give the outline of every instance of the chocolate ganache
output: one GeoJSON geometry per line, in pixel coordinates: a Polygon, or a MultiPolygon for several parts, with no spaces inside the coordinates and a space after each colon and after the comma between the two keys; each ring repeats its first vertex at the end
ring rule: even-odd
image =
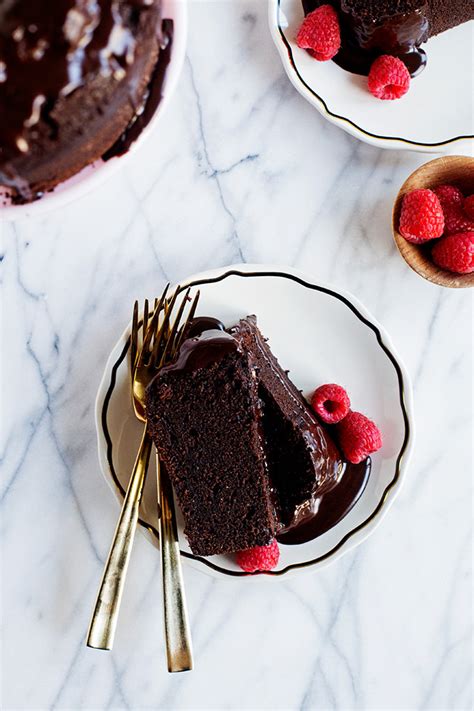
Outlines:
{"type": "MultiPolygon", "coordinates": [[[[353,73],[367,75],[374,60],[382,54],[397,56],[404,62],[412,76],[417,75],[426,65],[426,53],[420,46],[434,35],[474,18],[474,2],[464,0],[375,0],[329,0],[336,10],[339,17],[341,36],[341,48],[333,60],[343,68],[353,73]]],[[[305,14],[310,13],[328,0],[302,0],[305,14]]]]}
{"type": "Polygon", "coordinates": [[[30,200],[69,177],[107,152],[145,109],[147,98],[158,91],[152,92],[154,75],[160,81],[159,57],[169,42],[169,32],[163,32],[160,0],[4,0],[0,6],[0,184],[13,188],[19,201],[30,200]]]}
{"type": "Polygon", "coordinates": [[[166,387],[171,388],[170,399],[175,386],[169,376],[190,377],[193,372],[213,368],[232,354],[246,354],[257,382],[260,404],[255,410],[260,443],[258,448],[259,458],[264,460],[268,476],[268,492],[274,512],[274,531],[279,541],[284,544],[299,544],[321,535],[335,525],[352,509],[364,490],[370,475],[371,464],[370,458],[357,465],[344,462],[330,436],[330,428],[320,423],[301,394],[281,368],[256,325],[255,317],[244,318],[234,327],[226,331],[222,323],[211,317],[198,317],[190,325],[186,338],[174,363],[161,370],[159,378],[162,384],[161,397],[168,398],[166,387]]]}

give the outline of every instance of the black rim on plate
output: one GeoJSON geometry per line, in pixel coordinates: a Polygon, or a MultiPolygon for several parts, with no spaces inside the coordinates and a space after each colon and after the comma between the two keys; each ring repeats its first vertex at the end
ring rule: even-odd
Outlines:
{"type": "MultiPolygon", "coordinates": [[[[375,134],[363,128],[347,117],[338,114],[330,110],[326,102],[302,77],[296,65],[293,54],[292,48],[285,35],[280,22],[281,14],[281,0],[277,0],[277,10],[276,23],[282,40],[287,50],[290,63],[295,73],[302,84],[320,103],[327,115],[345,123],[350,125],[365,135],[371,138],[396,142],[412,146],[435,147],[445,146],[460,140],[465,140],[474,139],[474,135],[462,135],[447,139],[443,141],[431,143],[411,140],[395,136],[386,136],[375,134]]],[[[295,0],[295,2],[301,2],[301,0],[295,0]]]]}
{"type": "MultiPolygon", "coordinates": [[[[397,360],[383,340],[380,330],[370,321],[345,297],[330,289],[306,281],[298,276],[284,272],[268,271],[243,272],[236,269],[232,269],[216,277],[197,279],[180,287],[180,291],[198,286],[221,282],[227,278],[233,276],[246,278],[275,277],[288,279],[309,289],[334,297],[346,305],[360,321],[373,331],[380,346],[392,364],[397,375],[400,403],[405,429],[403,442],[396,460],[394,476],[384,490],[380,500],[370,516],[342,537],[339,542],[324,554],[308,561],[290,564],[280,570],[249,573],[227,569],[204,557],[180,550],[183,557],[197,561],[216,571],[231,577],[246,577],[254,575],[281,576],[292,570],[309,567],[328,559],[357,533],[367,527],[378,515],[382,509],[389,494],[399,479],[402,458],[406,451],[410,435],[410,426],[406,406],[403,374],[397,360]]],[[[115,486],[123,499],[125,491],[116,473],[113,461],[113,444],[107,421],[108,409],[116,383],[118,369],[127,356],[130,345],[130,336],[112,368],[110,380],[101,410],[101,425],[107,445],[106,451],[108,464],[115,486]]],[[[157,529],[139,517],[139,523],[158,540],[159,536],[157,529]]]]}

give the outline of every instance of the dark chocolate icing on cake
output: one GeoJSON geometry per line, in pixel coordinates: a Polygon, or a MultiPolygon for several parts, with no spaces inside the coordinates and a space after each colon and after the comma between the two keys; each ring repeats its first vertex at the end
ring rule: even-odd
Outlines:
{"type": "Polygon", "coordinates": [[[335,62],[345,69],[354,73],[367,74],[373,61],[382,54],[389,54],[403,59],[412,77],[420,72],[426,64],[426,53],[419,46],[426,42],[430,37],[474,18],[474,2],[470,0],[384,0],[303,0],[303,6],[306,14],[329,1],[338,12],[341,30],[341,48],[334,58],[335,62]]]}
{"type": "Polygon", "coordinates": [[[4,0],[0,6],[0,184],[15,188],[22,200],[33,199],[37,194],[49,189],[100,157],[108,150],[143,109],[151,93],[152,81],[160,52],[168,44],[162,30],[160,0],[4,0]]]}
{"type": "Polygon", "coordinates": [[[270,478],[277,502],[279,521],[278,530],[283,530],[301,521],[305,513],[310,517],[314,509],[313,502],[336,485],[343,475],[345,466],[337,448],[329,435],[323,428],[301,393],[291,381],[276,359],[256,324],[256,316],[248,316],[230,330],[243,349],[252,353],[256,363],[260,397],[263,404],[263,427],[270,478]]]}
{"type": "Polygon", "coordinates": [[[189,337],[183,342],[177,359],[174,363],[163,368],[161,373],[164,377],[168,373],[190,373],[196,370],[206,368],[213,364],[218,362],[227,355],[238,350],[238,345],[236,341],[230,334],[223,330],[206,328],[202,331],[194,335],[191,333],[189,337]]]}

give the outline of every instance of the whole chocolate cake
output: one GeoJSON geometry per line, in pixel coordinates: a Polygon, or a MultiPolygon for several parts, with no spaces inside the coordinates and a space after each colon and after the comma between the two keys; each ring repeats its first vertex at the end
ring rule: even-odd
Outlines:
{"type": "Polygon", "coordinates": [[[148,100],[159,100],[164,67],[168,61],[170,38],[162,22],[160,0],[97,0],[90,2],[74,0],[3,0],[0,4],[0,184],[13,189],[13,198],[20,203],[34,199],[106,154],[111,155],[118,140],[117,153],[126,149],[123,135],[140,114],[142,124],[148,100]]]}
{"type": "Polygon", "coordinates": [[[183,344],[175,363],[162,369],[149,386],[147,393],[147,414],[149,429],[170,476],[185,520],[185,532],[194,553],[204,555],[232,552],[268,543],[271,539],[307,522],[316,515],[321,497],[338,485],[346,469],[337,448],[287,374],[280,366],[257,327],[255,317],[251,315],[226,332],[207,319],[193,330],[183,344]]]}
{"type": "Polygon", "coordinates": [[[302,0],[305,14],[328,2],[338,11],[341,29],[341,48],[333,60],[344,68],[354,73],[367,74],[374,59],[384,53],[400,57],[404,61],[412,75],[418,73],[426,63],[426,54],[419,46],[431,37],[470,20],[474,19],[474,2],[470,0],[302,0]]]}

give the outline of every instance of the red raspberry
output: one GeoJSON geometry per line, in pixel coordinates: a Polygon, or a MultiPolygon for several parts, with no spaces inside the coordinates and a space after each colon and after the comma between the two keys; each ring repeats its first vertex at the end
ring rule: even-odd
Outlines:
{"type": "Polygon", "coordinates": [[[465,198],[463,205],[463,210],[466,215],[470,220],[474,221],[474,194],[465,198]]]}
{"type": "Polygon", "coordinates": [[[268,546],[257,546],[248,550],[238,552],[236,558],[237,564],[246,572],[252,573],[258,571],[268,571],[274,569],[278,563],[280,554],[277,542],[274,538],[268,546]]]}
{"type": "Polygon", "coordinates": [[[349,411],[350,407],[350,401],[346,391],[340,386],[336,384],[326,384],[317,388],[312,396],[311,403],[312,407],[318,416],[326,423],[331,424],[335,424],[343,419],[349,411]]]}
{"type": "Polygon", "coordinates": [[[336,426],[340,445],[344,455],[348,461],[355,464],[359,463],[365,459],[372,453],[381,448],[382,444],[382,439],[381,434],[374,422],[359,412],[350,411],[346,417],[336,426]]]}
{"type": "Polygon", "coordinates": [[[416,189],[404,195],[402,204],[399,227],[399,231],[409,242],[416,243],[420,243],[440,237],[443,233],[444,227],[444,217],[442,208],[439,200],[433,191],[426,189],[416,189]]]}
{"type": "Polygon", "coordinates": [[[474,230],[474,221],[469,219],[465,214],[462,207],[459,205],[454,205],[444,208],[445,226],[444,235],[447,236],[460,233],[472,231],[474,230]]]}
{"type": "Polygon", "coordinates": [[[451,185],[441,185],[432,190],[439,198],[444,213],[445,223],[444,235],[448,236],[452,234],[474,230],[474,219],[471,219],[469,215],[466,211],[466,202],[460,189],[451,185]]]}
{"type": "Polygon", "coordinates": [[[410,84],[410,75],[406,66],[399,58],[388,55],[382,55],[375,60],[371,66],[368,78],[368,89],[375,97],[384,100],[391,100],[401,98],[408,91],[410,84]]]}
{"type": "Polygon", "coordinates": [[[309,54],[319,61],[326,61],[334,57],[337,53],[340,47],[340,31],[338,15],[333,7],[329,3],[321,6],[306,16],[297,34],[297,43],[298,47],[307,50],[309,54]]]}
{"type": "Polygon", "coordinates": [[[452,272],[460,274],[466,274],[474,271],[474,231],[470,231],[451,235],[443,238],[435,243],[432,252],[433,261],[440,267],[452,272]]]}
{"type": "Polygon", "coordinates": [[[460,189],[455,186],[447,184],[442,184],[433,189],[433,191],[437,196],[442,206],[443,210],[454,205],[461,205],[463,201],[463,195],[460,189]]]}

